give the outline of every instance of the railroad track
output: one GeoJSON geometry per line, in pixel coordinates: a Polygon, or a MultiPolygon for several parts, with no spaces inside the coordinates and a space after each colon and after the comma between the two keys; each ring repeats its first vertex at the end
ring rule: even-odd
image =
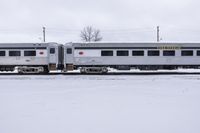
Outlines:
{"type": "Polygon", "coordinates": [[[67,75],[65,76],[70,75],[200,75],[200,72],[111,72],[104,74],[95,74],[97,73],[91,74],[85,74],[70,72],[66,73],[56,73],[40,74],[26,74],[10,73],[0,73],[0,76],[7,76],[11,75],[9,76],[16,75],[20,76],[27,75],[31,75],[29,76],[34,75],[67,75]]]}

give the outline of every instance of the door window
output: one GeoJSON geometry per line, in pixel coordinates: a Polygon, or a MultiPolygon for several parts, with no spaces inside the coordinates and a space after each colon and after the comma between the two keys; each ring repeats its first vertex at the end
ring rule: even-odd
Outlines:
{"type": "Polygon", "coordinates": [[[50,54],[55,54],[55,48],[50,48],[50,54]]]}

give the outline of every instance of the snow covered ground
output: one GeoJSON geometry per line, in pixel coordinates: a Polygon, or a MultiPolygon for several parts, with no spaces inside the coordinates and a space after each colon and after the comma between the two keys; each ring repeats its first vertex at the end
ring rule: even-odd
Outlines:
{"type": "Polygon", "coordinates": [[[78,75],[74,76],[69,76],[56,75],[52,76],[0,76],[0,133],[200,133],[200,75],[180,75],[130,76],[82,76],[78,75]]]}

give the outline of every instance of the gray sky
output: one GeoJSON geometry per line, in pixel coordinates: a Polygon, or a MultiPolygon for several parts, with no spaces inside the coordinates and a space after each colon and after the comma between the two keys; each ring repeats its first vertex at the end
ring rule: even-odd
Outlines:
{"type": "Polygon", "coordinates": [[[1,42],[41,42],[40,38],[42,37],[42,26],[47,27],[47,42],[59,42],[63,43],[71,41],[80,41],[79,35],[81,29],[85,26],[90,25],[101,30],[105,42],[106,41],[123,41],[152,42],[156,40],[156,26],[159,25],[161,29],[161,36],[164,42],[200,42],[200,14],[199,16],[200,8],[200,0],[0,0],[0,38],[1,42]]]}

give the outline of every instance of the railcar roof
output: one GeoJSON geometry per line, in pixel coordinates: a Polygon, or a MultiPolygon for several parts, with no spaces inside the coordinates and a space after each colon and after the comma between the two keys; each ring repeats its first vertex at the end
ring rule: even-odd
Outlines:
{"type": "Polygon", "coordinates": [[[0,47],[46,47],[50,45],[57,45],[57,43],[0,43],[0,47]]]}
{"type": "Polygon", "coordinates": [[[169,42],[171,43],[133,43],[127,42],[129,43],[125,42],[124,43],[118,42],[115,43],[111,42],[112,43],[108,42],[108,43],[103,42],[99,42],[97,43],[69,43],[65,45],[73,45],[75,47],[133,47],[144,46],[142,47],[149,46],[147,47],[152,46],[152,47],[165,46],[181,46],[179,47],[184,46],[182,47],[186,46],[184,47],[195,46],[193,47],[197,46],[200,47],[200,43],[176,43],[178,42],[174,43],[169,42]]]}

